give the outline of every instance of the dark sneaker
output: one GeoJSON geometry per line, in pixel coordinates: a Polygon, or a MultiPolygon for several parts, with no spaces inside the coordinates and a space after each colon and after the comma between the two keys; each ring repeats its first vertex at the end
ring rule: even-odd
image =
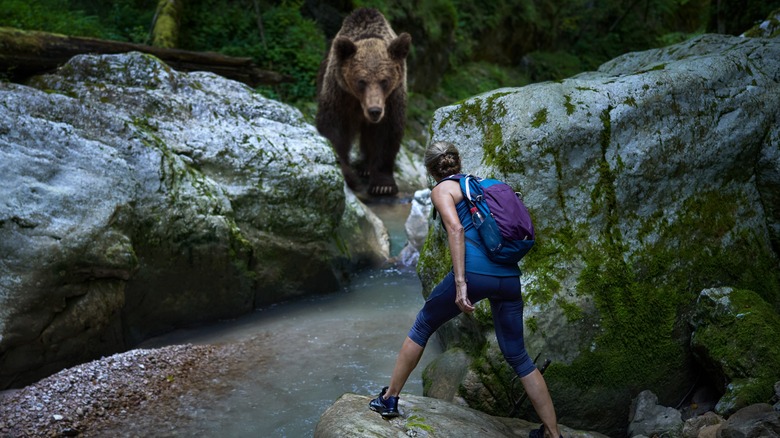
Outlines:
{"type": "Polygon", "coordinates": [[[529,434],[529,438],[544,438],[544,425],[542,425],[539,429],[535,429],[530,432],[529,434]]]}
{"type": "MultiPolygon", "coordinates": [[[[530,432],[529,434],[529,438],[544,438],[545,436],[545,429],[543,424],[539,429],[535,429],[530,432]]],[[[559,438],[563,438],[562,434],[559,438]]]]}
{"type": "Polygon", "coordinates": [[[388,388],[389,387],[384,387],[378,397],[370,401],[369,406],[371,410],[379,413],[384,418],[391,418],[399,416],[398,405],[398,397],[391,396],[386,399],[383,398],[388,388]]]}

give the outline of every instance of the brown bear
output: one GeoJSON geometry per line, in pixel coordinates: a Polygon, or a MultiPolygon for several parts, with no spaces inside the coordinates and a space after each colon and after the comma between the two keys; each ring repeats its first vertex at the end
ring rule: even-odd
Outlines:
{"type": "Polygon", "coordinates": [[[345,179],[349,187],[355,190],[361,189],[361,181],[350,163],[350,153],[353,141],[359,137],[360,161],[355,165],[359,174],[368,176],[368,191],[370,195],[391,196],[399,192],[393,174],[395,161],[404,132],[407,99],[406,60],[411,44],[411,37],[407,32],[396,35],[384,16],[377,9],[361,8],[352,12],[343,22],[341,28],[334,38],[327,55],[321,64],[317,80],[317,98],[318,106],[316,125],[318,131],[332,143],[345,179]]]}

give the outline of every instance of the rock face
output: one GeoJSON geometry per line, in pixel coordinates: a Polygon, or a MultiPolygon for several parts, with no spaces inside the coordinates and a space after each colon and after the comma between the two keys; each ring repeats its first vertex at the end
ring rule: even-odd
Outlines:
{"type": "Polygon", "coordinates": [[[179,326],[241,314],[257,306],[302,294],[335,290],[354,267],[386,260],[390,245],[382,223],[345,188],[333,151],[297,110],[262,97],[241,84],[206,73],[179,74],[151,56],[133,53],[121,55],[76,57],[56,73],[34,79],[28,86],[0,82],[0,388],[19,386],[70,365],[128,348],[148,336],[179,326]]]}
{"type": "MultiPolygon", "coordinates": [[[[399,409],[402,415],[390,420],[385,420],[378,414],[368,410],[369,397],[346,393],[323,413],[315,429],[314,438],[372,437],[403,437],[407,436],[428,437],[527,437],[531,430],[539,428],[539,424],[531,423],[524,420],[495,417],[474,410],[437,399],[403,394],[399,402],[399,409]]],[[[560,425],[561,431],[566,437],[579,438],[604,438],[602,434],[577,431],[560,425]]]]}
{"type": "MultiPolygon", "coordinates": [[[[690,370],[700,366],[690,351],[691,327],[685,314],[703,289],[725,285],[752,292],[774,312],[780,311],[780,282],[777,252],[780,248],[780,40],[706,35],[662,49],[624,55],[598,69],[559,82],[496,90],[436,111],[432,125],[432,141],[447,140],[460,147],[465,171],[505,180],[522,192],[536,224],[536,248],[522,261],[527,345],[531,356],[553,359],[545,375],[561,422],[580,429],[597,430],[612,436],[626,435],[630,402],[641,390],[651,389],[663,406],[676,406],[696,380],[690,370]]],[[[496,350],[488,306],[480,303],[473,317],[462,317],[439,332],[446,346],[461,349],[475,357],[461,381],[459,393],[470,406],[499,416],[507,412],[518,391],[511,386],[512,374],[496,350]]],[[[428,292],[449,268],[444,235],[434,222],[417,268],[428,292]]]]}

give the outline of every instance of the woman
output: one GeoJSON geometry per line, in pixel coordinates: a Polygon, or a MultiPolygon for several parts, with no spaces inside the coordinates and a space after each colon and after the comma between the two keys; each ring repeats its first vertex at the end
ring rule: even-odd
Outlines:
{"type": "Polygon", "coordinates": [[[560,436],[553,404],[544,379],[525,350],[523,335],[521,284],[519,279],[520,271],[518,265],[503,265],[492,262],[478,245],[480,238],[472,223],[468,207],[457,180],[442,181],[445,177],[461,173],[461,165],[459,153],[455,146],[446,142],[436,142],[429,147],[425,154],[424,160],[427,171],[438,183],[432,190],[431,199],[442,220],[447,232],[453,270],[435,287],[421,310],[401,347],[388,387],[383,388],[379,396],[369,402],[370,409],[380,413],[385,419],[398,416],[398,397],[409,376],[418,363],[429,338],[440,326],[462,312],[470,313],[474,312],[474,304],[486,297],[490,302],[497,339],[504,356],[519,376],[527,394],[543,424],[539,430],[532,431],[531,438],[543,437],[546,430],[552,438],[560,436]]]}

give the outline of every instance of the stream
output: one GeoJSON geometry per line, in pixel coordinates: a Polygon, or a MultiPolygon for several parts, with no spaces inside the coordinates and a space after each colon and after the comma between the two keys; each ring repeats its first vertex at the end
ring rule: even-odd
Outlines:
{"type": "MultiPolygon", "coordinates": [[[[285,437],[311,437],[321,414],[346,391],[373,396],[388,383],[397,352],[423,301],[420,282],[413,268],[399,269],[369,269],[357,274],[343,290],[323,295],[309,297],[261,308],[244,317],[193,330],[181,330],[144,342],[139,348],[151,348],[180,343],[205,344],[241,343],[247,351],[242,357],[249,362],[241,368],[249,371],[239,376],[231,376],[230,387],[217,397],[204,395],[208,403],[182,403],[181,412],[172,419],[166,436],[285,437]]],[[[384,221],[391,238],[391,255],[396,255],[406,242],[404,224],[412,204],[403,200],[399,202],[374,204],[369,207],[384,221]]],[[[441,352],[438,342],[431,342],[404,389],[404,393],[422,395],[422,369],[441,352]]],[[[132,429],[144,429],[140,424],[132,429]]]]}

